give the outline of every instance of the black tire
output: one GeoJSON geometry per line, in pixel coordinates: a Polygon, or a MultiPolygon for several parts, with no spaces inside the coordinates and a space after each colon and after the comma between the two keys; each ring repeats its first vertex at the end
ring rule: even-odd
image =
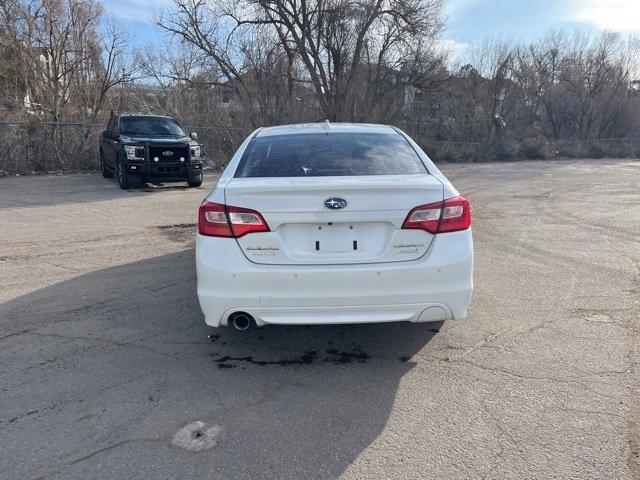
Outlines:
{"type": "Polygon", "coordinates": [[[103,178],[113,178],[114,176],[113,172],[107,167],[104,161],[103,154],[102,150],[100,150],[100,155],[99,153],[100,159],[100,164],[103,178]]]}
{"type": "Polygon", "coordinates": [[[117,175],[118,183],[121,189],[125,190],[131,188],[129,177],[127,173],[123,171],[121,162],[118,159],[116,166],[116,171],[117,175]]]}
{"type": "Polygon", "coordinates": [[[203,175],[201,172],[198,176],[193,178],[188,181],[188,186],[192,188],[195,188],[200,187],[203,181],[203,175]]]}

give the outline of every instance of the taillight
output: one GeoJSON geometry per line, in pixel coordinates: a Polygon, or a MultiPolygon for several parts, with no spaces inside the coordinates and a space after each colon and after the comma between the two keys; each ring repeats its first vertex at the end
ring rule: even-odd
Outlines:
{"type": "Polygon", "coordinates": [[[253,210],[231,206],[226,206],[227,212],[232,231],[235,237],[240,237],[246,234],[254,232],[269,232],[269,227],[261,214],[253,210]]]}
{"type": "Polygon", "coordinates": [[[241,237],[246,234],[253,232],[264,232],[269,231],[269,227],[260,213],[253,210],[210,202],[205,200],[199,208],[198,231],[201,235],[223,237],[241,237]]]}
{"type": "Polygon", "coordinates": [[[468,229],[471,225],[471,216],[470,205],[467,199],[461,196],[457,196],[443,201],[417,207],[411,210],[404,223],[402,228],[409,229],[421,229],[431,233],[443,233],[464,230],[468,229]]]}

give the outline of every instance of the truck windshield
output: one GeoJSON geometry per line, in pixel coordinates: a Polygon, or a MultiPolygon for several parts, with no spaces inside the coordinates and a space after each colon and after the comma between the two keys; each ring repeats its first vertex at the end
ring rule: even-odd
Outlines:
{"type": "Polygon", "coordinates": [[[336,132],[332,133],[316,133],[273,135],[253,138],[246,149],[235,173],[235,177],[281,177],[326,176],[392,175],[425,173],[426,170],[419,157],[405,138],[395,133],[357,133],[336,132]]]}
{"type": "Polygon", "coordinates": [[[186,136],[185,132],[173,119],[162,117],[138,116],[127,116],[120,119],[120,133],[126,135],[162,136],[186,136]]]}

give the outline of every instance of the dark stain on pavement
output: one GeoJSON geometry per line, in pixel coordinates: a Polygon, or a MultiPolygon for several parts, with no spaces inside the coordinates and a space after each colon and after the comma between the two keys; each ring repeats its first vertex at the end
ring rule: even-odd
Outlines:
{"type": "Polygon", "coordinates": [[[170,240],[181,243],[189,243],[195,241],[195,233],[196,223],[181,223],[179,224],[160,225],[156,227],[161,233],[167,236],[170,240]]]}
{"type": "Polygon", "coordinates": [[[369,355],[361,351],[360,346],[352,352],[340,351],[337,349],[329,349],[325,352],[331,356],[326,358],[323,360],[326,362],[338,364],[350,363],[356,361],[359,363],[363,363],[371,357],[369,355]]]}
{"type": "Polygon", "coordinates": [[[367,353],[362,352],[359,348],[351,352],[330,349],[325,352],[329,355],[321,359],[316,350],[307,351],[298,356],[284,358],[276,360],[256,360],[252,356],[234,357],[226,355],[214,360],[218,365],[219,368],[232,368],[236,366],[235,363],[241,362],[253,365],[264,366],[276,365],[285,367],[290,366],[309,365],[317,361],[321,361],[326,363],[343,364],[354,362],[363,363],[371,358],[367,353]]]}
{"type": "Polygon", "coordinates": [[[255,360],[252,356],[238,357],[224,356],[214,360],[219,364],[219,368],[230,368],[229,365],[236,366],[228,362],[245,362],[250,364],[262,366],[273,365],[285,366],[302,365],[312,364],[317,358],[317,351],[308,351],[297,357],[291,357],[278,360],[255,360]]]}

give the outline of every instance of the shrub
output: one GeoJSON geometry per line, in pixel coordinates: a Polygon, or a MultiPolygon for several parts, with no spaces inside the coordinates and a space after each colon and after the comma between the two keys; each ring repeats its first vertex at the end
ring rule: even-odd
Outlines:
{"type": "Polygon", "coordinates": [[[485,159],[488,161],[507,161],[517,159],[519,155],[520,147],[517,141],[510,138],[501,137],[495,140],[488,147],[485,152],[485,159]]]}
{"type": "Polygon", "coordinates": [[[565,141],[559,141],[554,144],[556,152],[556,156],[563,158],[582,158],[586,156],[586,150],[584,142],[565,141]]]}
{"type": "Polygon", "coordinates": [[[620,142],[616,141],[612,142],[608,145],[608,156],[615,158],[633,158],[637,157],[639,152],[637,152],[632,143],[626,142],[620,142]]]}
{"type": "Polygon", "coordinates": [[[604,143],[597,141],[592,141],[588,147],[587,152],[587,156],[597,159],[607,157],[609,152],[607,147],[604,143]]]}
{"type": "Polygon", "coordinates": [[[21,164],[21,158],[19,154],[18,141],[16,137],[16,129],[8,125],[2,125],[0,128],[0,143],[3,147],[0,151],[0,170],[9,173],[23,173],[24,169],[21,164]]]}
{"type": "Polygon", "coordinates": [[[481,161],[481,157],[479,156],[476,148],[471,144],[466,144],[444,143],[435,148],[433,156],[436,161],[455,162],[468,162],[481,161]]]}
{"type": "Polygon", "coordinates": [[[541,136],[537,136],[535,137],[531,137],[526,139],[521,143],[519,151],[519,157],[527,159],[548,159],[554,157],[554,152],[550,143],[547,139],[541,136]]]}
{"type": "Polygon", "coordinates": [[[636,145],[634,142],[604,141],[595,140],[590,142],[576,141],[563,141],[557,142],[553,145],[557,151],[558,156],[565,158],[592,158],[596,159],[603,158],[634,158],[640,156],[640,144],[636,145]]]}

